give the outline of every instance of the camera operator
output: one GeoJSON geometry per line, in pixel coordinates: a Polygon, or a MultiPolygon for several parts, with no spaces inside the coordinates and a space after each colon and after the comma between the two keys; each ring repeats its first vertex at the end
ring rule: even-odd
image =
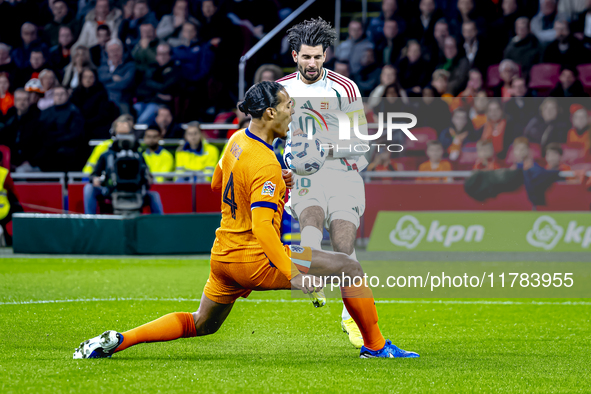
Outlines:
{"type": "Polygon", "coordinates": [[[84,186],[84,206],[86,214],[96,214],[98,199],[109,199],[114,192],[122,191],[123,182],[117,183],[112,180],[116,172],[115,163],[122,154],[129,152],[125,157],[139,162],[139,182],[133,185],[126,185],[124,191],[136,191],[143,196],[144,206],[149,204],[152,214],[163,214],[163,209],[159,194],[154,191],[147,190],[152,182],[152,177],[142,155],[138,153],[139,144],[133,134],[133,123],[129,116],[123,115],[114,121],[112,130],[113,140],[108,149],[99,157],[90,177],[90,183],[84,186]]]}

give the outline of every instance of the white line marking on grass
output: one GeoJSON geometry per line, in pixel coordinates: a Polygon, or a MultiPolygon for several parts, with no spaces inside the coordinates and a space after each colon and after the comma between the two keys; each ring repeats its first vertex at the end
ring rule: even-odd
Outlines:
{"type": "MultiPolygon", "coordinates": [[[[585,301],[568,301],[560,302],[538,301],[499,301],[477,300],[472,301],[452,300],[378,300],[374,301],[378,304],[439,304],[446,305],[450,304],[469,305],[579,305],[590,306],[591,302],[585,301]]],[[[49,300],[8,301],[0,301],[0,306],[5,305],[27,305],[42,304],[65,303],[88,302],[139,301],[178,302],[199,302],[201,299],[181,298],[155,298],[114,297],[110,298],[93,298],[71,299],[49,300]]],[[[259,303],[309,303],[310,301],[306,299],[240,299],[236,302],[259,303]]]]}

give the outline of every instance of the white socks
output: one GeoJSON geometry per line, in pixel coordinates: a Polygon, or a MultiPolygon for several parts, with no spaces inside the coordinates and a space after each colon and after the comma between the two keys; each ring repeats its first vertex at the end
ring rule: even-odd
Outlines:
{"type": "MultiPolygon", "coordinates": [[[[350,319],[351,317],[344,304],[343,305],[342,316],[342,320],[344,321],[350,319]]],[[[349,256],[354,259],[357,260],[355,249],[351,255],[349,255],[349,256]]]]}
{"type": "Polygon", "coordinates": [[[323,237],[323,233],[319,230],[313,226],[306,226],[301,232],[301,240],[300,244],[303,246],[308,246],[314,249],[320,250],[322,249],[321,244],[323,237]]]}

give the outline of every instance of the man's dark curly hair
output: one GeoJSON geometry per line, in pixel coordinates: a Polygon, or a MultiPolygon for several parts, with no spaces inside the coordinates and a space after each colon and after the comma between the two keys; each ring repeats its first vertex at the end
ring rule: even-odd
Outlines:
{"type": "Polygon", "coordinates": [[[323,51],[333,44],[337,37],[337,33],[333,27],[326,21],[319,17],[318,19],[307,20],[294,26],[287,31],[287,34],[291,49],[299,53],[302,45],[313,46],[323,45],[323,51]]]}

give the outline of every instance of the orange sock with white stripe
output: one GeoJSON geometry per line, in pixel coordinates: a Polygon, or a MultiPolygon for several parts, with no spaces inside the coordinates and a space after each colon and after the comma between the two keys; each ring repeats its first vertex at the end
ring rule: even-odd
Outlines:
{"type": "Polygon", "coordinates": [[[197,335],[192,313],[178,312],[168,314],[151,322],[122,333],[124,340],[114,352],[118,352],[135,345],[139,343],[171,341],[180,338],[185,338],[194,337],[197,335]]]}
{"type": "Polygon", "coordinates": [[[385,340],[378,326],[378,317],[372,290],[366,286],[357,287],[351,286],[349,287],[341,287],[342,298],[347,310],[358,326],[363,338],[365,347],[374,350],[378,350],[384,347],[385,340]]]}

